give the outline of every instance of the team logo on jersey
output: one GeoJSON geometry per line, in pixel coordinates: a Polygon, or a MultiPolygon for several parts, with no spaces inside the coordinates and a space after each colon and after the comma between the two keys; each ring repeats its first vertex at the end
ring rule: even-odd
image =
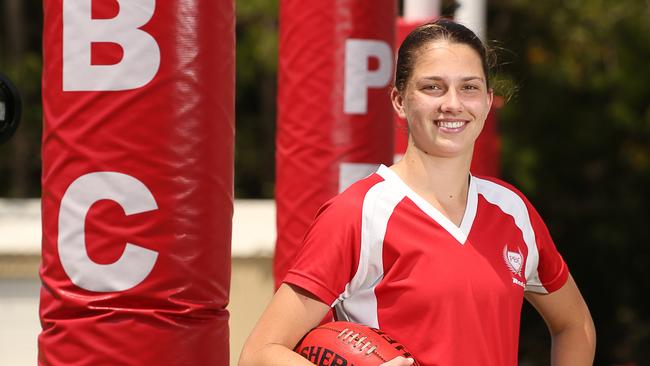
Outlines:
{"type": "Polygon", "coordinates": [[[507,266],[512,273],[516,275],[521,276],[521,272],[523,265],[523,255],[520,249],[517,247],[517,252],[509,251],[506,243],[503,249],[503,258],[507,266]]]}

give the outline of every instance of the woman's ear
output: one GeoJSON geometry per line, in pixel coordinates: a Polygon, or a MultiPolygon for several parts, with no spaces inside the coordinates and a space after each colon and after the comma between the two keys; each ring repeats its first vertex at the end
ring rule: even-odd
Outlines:
{"type": "Polygon", "coordinates": [[[404,110],[404,99],[401,93],[394,87],[393,87],[390,95],[393,107],[399,117],[405,119],[406,117],[404,110]]]}
{"type": "Polygon", "coordinates": [[[488,91],[487,95],[488,101],[487,99],[488,110],[491,110],[493,101],[494,93],[494,92],[493,88],[489,88],[488,91]]]}

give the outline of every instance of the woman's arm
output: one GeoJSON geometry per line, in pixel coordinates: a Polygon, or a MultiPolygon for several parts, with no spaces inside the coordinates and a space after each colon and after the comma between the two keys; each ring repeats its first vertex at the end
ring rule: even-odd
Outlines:
{"type": "MultiPolygon", "coordinates": [[[[328,305],[323,303],[308,292],[293,286],[282,284],[254,328],[244,345],[239,361],[239,366],[285,366],[314,365],[292,350],[298,342],[306,333],[319,324],[330,309],[328,305]]],[[[409,366],[414,361],[399,357],[383,365],[385,366],[409,366]]]]}
{"type": "Polygon", "coordinates": [[[573,366],[592,365],[594,360],[596,337],[594,324],[587,306],[572,277],[570,275],[567,281],[559,290],[549,294],[526,293],[526,298],[536,309],[544,319],[549,329],[552,339],[552,350],[551,361],[553,366],[573,366]]]}
{"type": "Polygon", "coordinates": [[[293,365],[313,365],[300,355],[291,350],[305,334],[320,323],[330,308],[312,295],[300,288],[282,284],[274,296],[246,341],[239,359],[239,366],[276,365],[280,366],[293,365]]]}

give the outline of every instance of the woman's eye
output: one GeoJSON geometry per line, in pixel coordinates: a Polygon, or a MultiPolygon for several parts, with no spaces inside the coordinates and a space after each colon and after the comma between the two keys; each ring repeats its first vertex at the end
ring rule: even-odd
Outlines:
{"type": "Polygon", "coordinates": [[[442,88],[438,85],[426,85],[425,84],[424,89],[429,90],[441,90],[442,88]]]}

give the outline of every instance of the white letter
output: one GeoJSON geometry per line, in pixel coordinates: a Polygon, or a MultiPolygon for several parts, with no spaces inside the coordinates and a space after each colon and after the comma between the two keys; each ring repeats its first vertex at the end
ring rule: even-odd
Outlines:
{"type": "Polygon", "coordinates": [[[160,51],[157,43],[151,35],[137,28],[146,24],[152,17],[155,9],[155,0],[118,0],[120,11],[114,19],[91,19],[91,0],[63,0],[63,91],[91,91],[126,90],[138,88],[150,82],[157,72],[160,64],[160,51]],[[91,65],[91,46],[92,42],[107,42],[119,44],[123,50],[123,59],[115,65],[91,65]]]}
{"type": "Polygon", "coordinates": [[[346,40],[345,63],[344,98],[344,112],[348,114],[366,114],[368,106],[367,95],[369,87],[381,88],[386,86],[390,80],[392,68],[392,49],[385,41],[354,39],[346,40]],[[379,62],[379,66],[377,70],[371,71],[368,68],[368,59],[375,56],[379,62]]]}
{"type": "Polygon", "coordinates": [[[158,256],[157,252],[127,242],[122,256],[112,264],[97,264],[89,258],[86,248],[85,237],[85,220],[90,207],[97,201],[106,199],[114,201],[121,205],[126,215],[139,213],[157,209],[157,205],[152,194],[142,182],[128,175],[114,172],[97,172],[84,175],[76,179],[67,189],[62,199],[59,215],[58,242],[59,256],[64,270],[74,284],[89,291],[108,292],[127,290],[141,283],[152,270],[158,256]]]}

